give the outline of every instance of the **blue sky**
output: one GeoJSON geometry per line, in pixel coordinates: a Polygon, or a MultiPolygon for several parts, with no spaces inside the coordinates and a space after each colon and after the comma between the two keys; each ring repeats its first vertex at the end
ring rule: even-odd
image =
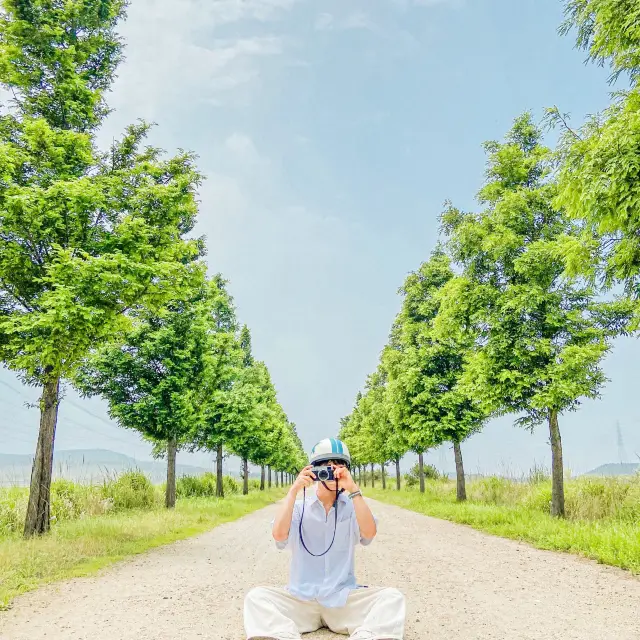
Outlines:
{"type": "MultiPolygon", "coordinates": [[[[101,137],[105,143],[138,117],[155,121],[154,142],[171,151],[179,147],[195,150],[207,178],[201,192],[200,232],[208,237],[210,268],[228,277],[240,318],[252,328],[256,355],[267,362],[284,406],[307,446],[337,431],[339,418],[349,412],[356,392],[375,365],[400,301],[396,293],[406,274],[427,258],[437,239],[438,216],[446,199],[470,209],[484,174],[483,140],[501,138],[516,115],[528,109],[540,118],[545,107],[556,104],[578,121],[608,104],[607,71],[583,64],[586,55],[556,33],[563,16],[560,0],[179,0],[133,0],[122,34],[127,38],[127,56],[109,101],[115,109],[101,137]]],[[[640,412],[632,401],[634,364],[640,354],[636,340],[621,341],[605,364],[610,381],[601,400],[562,420],[567,463],[576,473],[617,458],[615,422],[620,420],[630,461],[640,449],[640,412]]],[[[513,428],[510,419],[501,419],[465,445],[469,471],[523,470],[549,459],[544,429],[533,435],[513,428]]],[[[69,398],[78,405],[62,404],[58,448],[99,446],[147,457],[148,449],[134,435],[110,425],[101,401],[79,401],[70,390],[69,398]]],[[[20,408],[23,397],[1,384],[0,398],[7,399],[7,418],[0,418],[1,451],[30,452],[36,439],[36,410],[20,408]],[[10,426],[14,421],[21,424],[16,436],[10,426]]],[[[440,468],[453,468],[451,451],[444,449],[428,455],[440,468]]],[[[7,371],[0,378],[14,387],[19,384],[7,371]]],[[[183,457],[183,461],[207,461],[207,456],[183,457]]]]}

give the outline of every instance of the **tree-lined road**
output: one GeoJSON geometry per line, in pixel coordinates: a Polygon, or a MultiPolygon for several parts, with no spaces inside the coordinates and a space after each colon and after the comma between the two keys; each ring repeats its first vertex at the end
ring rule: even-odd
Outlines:
{"type": "MultiPolygon", "coordinates": [[[[384,504],[372,502],[381,528],[374,544],[358,551],[358,577],[364,584],[398,586],[408,598],[406,640],[588,640],[637,640],[640,636],[640,581],[621,571],[570,556],[541,551],[384,504]]],[[[198,537],[144,555],[121,564],[95,578],[75,580],[35,592],[18,599],[13,609],[0,615],[1,640],[111,640],[241,640],[243,593],[256,584],[285,584],[288,555],[276,551],[270,539],[269,524],[277,507],[272,506],[198,537]]],[[[334,637],[325,630],[308,637],[334,637]]]]}

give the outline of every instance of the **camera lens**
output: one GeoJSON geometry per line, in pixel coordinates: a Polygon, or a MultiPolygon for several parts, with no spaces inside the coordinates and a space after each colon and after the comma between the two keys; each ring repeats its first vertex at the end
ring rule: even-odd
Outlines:
{"type": "Polygon", "coordinates": [[[319,471],[317,475],[318,475],[318,479],[321,480],[325,481],[329,478],[329,474],[328,471],[323,469],[324,470],[319,471]]]}

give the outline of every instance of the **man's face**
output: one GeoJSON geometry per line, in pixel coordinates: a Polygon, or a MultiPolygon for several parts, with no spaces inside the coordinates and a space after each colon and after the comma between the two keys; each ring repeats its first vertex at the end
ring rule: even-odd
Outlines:
{"type": "MultiPolygon", "coordinates": [[[[318,481],[316,491],[319,493],[326,492],[327,490],[335,492],[336,490],[337,481],[324,481],[324,483],[318,481]]],[[[330,461],[323,461],[315,463],[314,466],[329,466],[333,468],[333,469],[342,468],[346,466],[343,461],[328,460],[330,461]]]]}

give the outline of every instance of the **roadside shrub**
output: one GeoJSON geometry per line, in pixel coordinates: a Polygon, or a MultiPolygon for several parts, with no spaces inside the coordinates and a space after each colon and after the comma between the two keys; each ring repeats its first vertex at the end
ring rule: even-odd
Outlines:
{"type": "MultiPolygon", "coordinates": [[[[182,498],[191,497],[216,497],[216,475],[209,471],[201,476],[183,476],[177,480],[177,495],[182,498]]],[[[241,493],[242,489],[242,483],[230,476],[223,476],[223,488],[225,495],[233,495],[241,493]]],[[[250,480],[249,486],[253,489],[259,488],[259,480],[255,486],[255,480],[250,480]]]]}
{"type": "Polygon", "coordinates": [[[61,520],[71,520],[81,517],[87,510],[87,506],[93,502],[89,497],[90,492],[95,492],[95,488],[78,484],[68,480],[59,479],[51,482],[51,502],[50,506],[51,518],[53,522],[61,520]]]}
{"type": "Polygon", "coordinates": [[[528,485],[505,478],[492,476],[494,477],[482,478],[470,483],[467,492],[468,496],[471,500],[486,504],[495,505],[515,505],[521,503],[529,489],[528,485]]]}
{"type": "Polygon", "coordinates": [[[0,489],[0,538],[20,531],[24,525],[28,499],[28,493],[22,488],[17,488],[0,489]]]}
{"type": "Polygon", "coordinates": [[[239,482],[234,478],[230,476],[223,476],[223,488],[225,495],[232,494],[239,494],[241,491],[241,486],[239,482]]]}
{"type": "MultiPolygon", "coordinates": [[[[419,465],[417,462],[404,477],[406,487],[414,487],[419,485],[419,465]]],[[[428,464],[423,466],[423,471],[425,480],[445,480],[446,476],[440,473],[433,464],[428,464]]]]}
{"type": "Polygon", "coordinates": [[[200,476],[182,476],[177,481],[177,496],[182,498],[187,497],[215,497],[216,493],[216,476],[212,473],[208,472],[200,476]]]}
{"type": "Polygon", "coordinates": [[[529,471],[529,475],[527,479],[529,484],[534,485],[549,482],[551,479],[551,474],[549,470],[545,467],[536,463],[529,471]]]}
{"type": "Polygon", "coordinates": [[[573,519],[587,520],[614,519],[629,522],[640,522],[640,475],[629,477],[612,477],[608,478],[592,477],[580,478],[566,485],[565,496],[567,516],[573,519]]]}
{"type": "Polygon", "coordinates": [[[138,509],[150,508],[154,506],[158,503],[158,499],[155,488],[147,476],[143,473],[139,471],[128,471],[115,479],[104,483],[102,490],[103,497],[110,500],[115,510],[138,509]]]}

